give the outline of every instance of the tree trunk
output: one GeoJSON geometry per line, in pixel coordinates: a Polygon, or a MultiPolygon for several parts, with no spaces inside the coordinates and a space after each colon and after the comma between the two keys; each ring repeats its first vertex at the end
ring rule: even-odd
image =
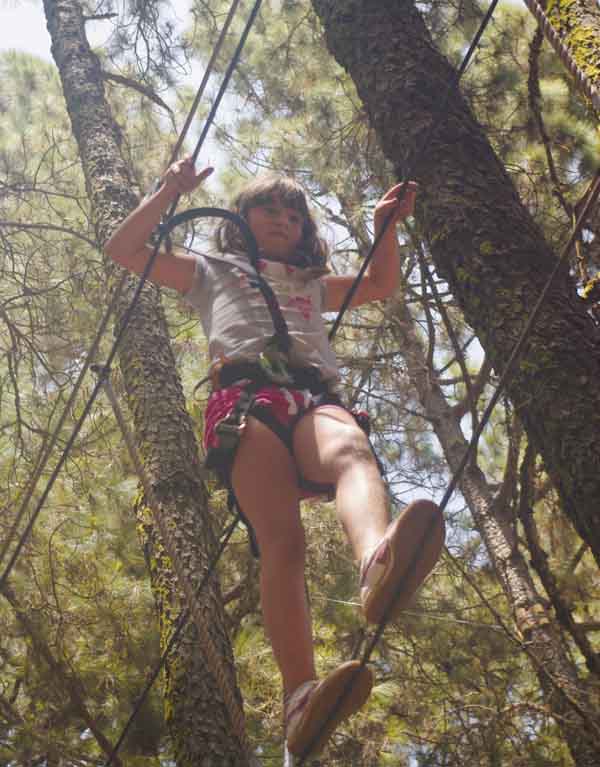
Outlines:
{"type": "MultiPolygon", "coordinates": [[[[206,496],[200,477],[196,443],[173,357],[157,288],[146,285],[120,350],[120,363],[134,422],[135,436],[148,478],[159,501],[161,517],[176,539],[179,560],[193,585],[200,580],[215,544],[206,496]]],[[[103,243],[116,226],[138,202],[131,191],[131,175],[120,153],[120,130],[113,120],[104,94],[100,63],[87,44],[81,7],[76,0],[44,0],[47,22],[52,41],[52,52],[58,67],[68,110],[79,150],[99,244],[103,243]]],[[[232,720],[191,623],[169,660],[166,672],[165,707],[178,765],[235,766],[248,764],[243,747],[233,734],[232,720]]],[[[159,615],[163,647],[168,640],[181,605],[180,584],[176,584],[169,558],[160,547],[159,536],[146,506],[138,505],[139,528],[145,543],[159,615]]],[[[213,639],[227,667],[230,684],[241,706],[230,645],[227,637],[219,589],[214,578],[202,598],[203,610],[213,639]]],[[[131,279],[118,308],[118,323],[122,318],[136,280],[131,279]]]]}
{"type": "Polygon", "coordinates": [[[558,33],[563,44],[567,46],[576,64],[590,82],[596,89],[600,88],[600,13],[597,6],[589,0],[560,0],[554,3],[548,2],[540,4],[545,8],[547,16],[553,27],[558,33]]]}
{"type": "MultiPolygon", "coordinates": [[[[511,181],[461,95],[456,91],[449,100],[443,123],[432,138],[423,156],[419,156],[413,174],[421,185],[416,217],[429,243],[437,270],[446,280],[498,373],[503,370],[532,308],[557,259],[519,198],[511,181]]],[[[600,564],[600,351],[598,329],[587,314],[565,269],[547,298],[521,360],[508,385],[508,391],[526,431],[544,459],[545,466],[559,492],[564,509],[600,564]]],[[[415,148],[432,122],[455,71],[436,49],[421,17],[409,0],[385,0],[375,3],[364,0],[312,0],[323,22],[330,51],[351,74],[386,155],[400,171],[416,161],[415,148]]]]}
{"type": "MultiPolygon", "coordinates": [[[[589,698],[585,681],[580,679],[576,667],[569,659],[560,632],[554,620],[544,608],[526,563],[518,548],[515,520],[502,502],[502,493],[493,498],[483,474],[475,462],[471,461],[462,478],[460,488],[472,514],[477,529],[483,540],[503,590],[512,607],[516,626],[522,636],[548,708],[556,720],[577,767],[591,767],[600,763],[600,748],[597,723],[600,717],[589,698]]],[[[409,377],[418,394],[426,418],[433,426],[451,470],[456,470],[467,446],[460,424],[461,417],[447,402],[442,391],[430,373],[426,356],[414,327],[414,322],[404,302],[398,303],[393,322],[393,331],[400,342],[409,377]]]]}

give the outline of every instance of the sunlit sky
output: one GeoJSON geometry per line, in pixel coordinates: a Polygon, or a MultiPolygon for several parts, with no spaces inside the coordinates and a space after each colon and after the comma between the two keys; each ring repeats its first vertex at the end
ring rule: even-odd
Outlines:
{"type": "Polygon", "coordinates": [[[50,41],[46,28],[42,4],[41,0],[0,0],[0,51],[11,49],[21,50],[41,57],[50,60],[50,41]]]}
{"type": "MultiPolygon", "coordinates": [[[[50,47],[50,39],[47,31],[42,0],[0,0],[0,51],[15,49],[36,55],[47,60],[51,60],[50,47]]],[[[111,31],[110,22],[99,22],[88,25],[87,32],[92,45],[101,45],[111,31]]],[[[171,4],[177,17],[183,22],[191,4],[190,0],[171,0],[171,4]]]]}
{"type": "MultiPolygon", "coordinates": [[[[13,49],[31,54],[53,63],[50,48],[50,38],[47,30],[42,0],[0,0],[0,53],[13,49]]],[[[108,38],[112,30],[112,21],[99,21],[86,25],[86,33],[92,46],[102,46],[108,38]]],[[[221,150],[215,144],[209,134],[203,155],[206,159],[201,161],[201,165],[206,164],[220,165],[225,163],[221,150]]],[[[192,0],[170,0],[172,11],[171,18],[180,22],[183,27],[188,16],[192,0]]],[[[203,68],[198,63],[183,80],[194,86],[198,84],[203,73],[203,68]]],[[[206,182],[206,187],[215,191],[218,187],[217,173],[206,182]]],[[[191,142],[195,140],[198,126],[194,125],[191,130],[191,142]]],[[[220,112],[227,111],[226,99],[220,112]]],[[[194,146],[189,141],[187,146],[194,146]]],[[[169,97],[163,95],[168,101],[169,97]]]]}

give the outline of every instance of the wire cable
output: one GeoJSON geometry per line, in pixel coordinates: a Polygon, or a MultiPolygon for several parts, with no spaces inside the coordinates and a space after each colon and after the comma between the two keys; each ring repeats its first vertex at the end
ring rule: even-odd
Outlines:
{"type": "MultiPolygon", "coordinates": [[[[459,83],[474,53],[499,1],[493,0],[488,9],[459,67],[448,86],[436,113],[428,128],[414,152],[412,161],[404,175],[406,179],[410,179],[425,153],[432,138],[439,128],[446,116],[447,107],[449,100],[459,83]]],[[[373,243],[343,301],[337,316],[328,335],[330,342],[334,339],[343,317],[350,304],[382,238],[388,229],[394,214],[390,213],[383,222],[382,228],[375,238],[373,243]]],[[[405,181],[397,195],[397,199],[401,202],[405,196],[406,188],[405,181]]]]}
{"type": "MultiPolygon", "coordinates": [[[[7,552],[18,531],[38,482],[53,451],[67,416],[73,406],[91,362],[95,357],[110,317],[115,310],[125,283],[129,275],[124,273],[114,291],[110,303],[101,320],[99,328],[86,356],[82,367],[58,422],[54,429],[50,439],[41,449],[35,464],[35,470],[29,481],[19,508],[9,532],[2,544],[0,551],[0,565],[4,560],[7,552]]],[[[205,70],[203,77],[171,155],[169,166],[175,161],[200,103],[231,24],[235,16],[240,0],[233,0],[226,19],[205,70]]],[[[0,580],[1,589],[7,578],[3,576],[0,580]]]]}
{"type": "MultiPolygon", "coordinates": [[[[0,578],[0,591],[2,590],[24,546],[54,484],[102,386],[102,381],[100,378],[96,383],[55,467],[37,504],[0,578]]],[[[218,109],[239,59],[249,33],[260,8],[261,0],[256,0],[235,50],[196,145],[193,156],[196,159],[214,121],[218,109]]],[[[158,253],[157,243],[141,275],[130,303],[124,314],[115,340],[107,358],[107,368],[111,365],[139,300],[143,288],[158,253]]],[[[180,198],[179,194],[171,205],[167,218],[172,217],[180,198]]],[[[18,526],[27,508],[24,503],[18,515],[18,526]]],[[[129,275],[123,275],[118,286],[120,290],[129,275]]],[[[107,311],[103,319],[103,331],[108,321],[109,312],[107,311]]],[[[91,361],[88,355],[85,365],[87,370],[91,361]]],[[[117,304],[114,296],[109,309],[117,304]]],[[[27,497],[28,502],[33,492],[33,485],[27,497]]],[[[44,454],[46,461],[50,454],[46,451],[44,454]]],[[[3,554],[8,549],[8,542],[3,549],[3,554]]]]}

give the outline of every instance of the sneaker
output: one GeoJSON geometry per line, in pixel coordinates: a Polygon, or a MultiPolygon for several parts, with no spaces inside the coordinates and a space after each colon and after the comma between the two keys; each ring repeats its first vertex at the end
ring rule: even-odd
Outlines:
{"type": "Polygon", "coordinates": [[[369,623],[379,624],[389,604],[393,603],[387,618],[393,621],[407,605],[436,563],[442,551],[445,535],[445,527],[443,515],[437,505],[427,500],[419,500],[410,504],[390,525],[378,545],[362,559],[360,570],[360,597],[366,619],[369,623]]]}
{"type": "Polygon", "coordinates": [[[359,710],[369,697],[373,683],[372,671],[367,667],[362,666],[357,659],[342,664],[321,681],[311,680],[304,683],[291,694],[285,703],[285,725],[287,750],[293,755],[303,757],[309,753],[314,756],[322,750],[331,735],[340,723],[359,710]],[[336,711],[336,705],[347,689],[347,694],[336,711]]]}

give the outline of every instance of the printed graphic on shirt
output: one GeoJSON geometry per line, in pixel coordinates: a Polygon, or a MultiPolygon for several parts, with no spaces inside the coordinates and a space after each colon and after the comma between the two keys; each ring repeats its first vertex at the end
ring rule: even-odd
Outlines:
{"type": "MultiPolygon", "coordinates": [[[[278,297],[282,310],[289,308],[297,311],[307,323],[314,311],[313,298],[310,291],[302,283],[298,283],[296,276],[296,269],[293,265],[268,262],[260,258],[258,268],[271,284],[278,297]]],[[[250,286],[251,278],[248,274],[241,272],[238,277],[240,288],[245,289],[250,286]]]]}
{"type": "Polygon", "coordinates": [[[312,313],[313,306],[312,297],[309,295],[305,296],[299,295],[290,296],[286,306],[295,308],[299,310],[303,318],[307,321],[309,320],[312,313]]]}

